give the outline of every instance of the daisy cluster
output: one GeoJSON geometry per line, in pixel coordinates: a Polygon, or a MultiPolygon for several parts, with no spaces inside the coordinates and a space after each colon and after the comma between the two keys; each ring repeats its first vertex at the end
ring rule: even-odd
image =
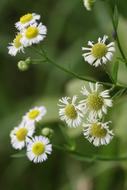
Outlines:
{"type": "Polygon", "coordinates": [[[16,56],[17,53],[21,51],[22,52],[24,53],[24,48],[27,47],[31,46],[33,44],[37,44],[45,38],[47,33],[47,29],[45,25],[44,25],[40,22],[41,23],[36,22],[40,20],[40,15],[33,13],[28,13],[21,17],[20,18],[18,22],[16,22],[15,26],[17,30],[18,30],[16,35],[12,43],[10,43],[8,47],[9,53],[12,56],[16,56]]]}
{"type": "Polygon", "coordinates": [[[104,122],[103,123],[103,118],[106,113],[107,115],[107,112],[108,108],[112,107],[113,104],[109,94],[110,90],[106,90],[102,91],[103,86],[98,83],[94,84],[90,82],[88,87],[84,86],[82,87],[81,92],[83,99],[79,101],[77,96],[73,96],[72,98],[68,97],[64,97],[60,99],[59,100],[59,105],[58,103],[59,109],[59,113],[60,119],[66,123],[68,127],[74,128],[79,126],[83,126],[84,128],[83,133],[85,138],[89,140],[89,142],[93,143],[93,145],[97,146],[109,144],[114,135],[112,131],[112,130],[109,129],[109,125],[112,121],[104,122]],[[85,118],[87,118],[87,122],[83,122],[85,118]]]}
{"type": "Polygon", "coordinates": [[[52,150],[52,146],[50,143],[50,142],[49,138],[46,137],[41,135],[39,136],[36,135],[36,123],[37,123],[42,120],[42,119],[46,113],[47,112],[45,107],[43,106],[39,106],[41,107],[34,107],[34,108],[29,110],[22,118],[22,120],[20,124],[12,130],[10,134],[11,142],[12,147],[17,150],[20,150],[26,147],[26,154],[29,160],[34,162],[35,163],[40,163],[46,160],[48,156],[46,155],[51,154],[52,150]]]}

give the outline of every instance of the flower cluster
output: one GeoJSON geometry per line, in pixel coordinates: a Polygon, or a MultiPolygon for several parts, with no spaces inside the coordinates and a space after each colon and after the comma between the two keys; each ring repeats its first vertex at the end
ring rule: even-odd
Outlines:
{"type": "Polygon", "coordinates": [[[47,29],[46,26],[41,23],[36,22],[40,19],[40,15],[33,13],[29,13],[25,15],[19,18],[21,19],[17,22],[16,21],[15,27],[16,27],[18,31],[15,38],[12,43],[10,43],[8,47],[9,53],[10,55],[15,56],[19,51],[24,52],[24,48],[32,45],[33,44],[37,44],[45,38],[47,33],[47,29]]]}
{"type": "Polygon", "coordinates": [[[46,113],[46,108],[43,106],[39,106],[41,107],[34,107],[34,108],[29,110],[23,117],[21,123],[11,131],[10,135],[12,147],[15,149],[21,150],[22,148],[26,147],[26,154],[29,160],[35,162],[33,163],[37,163],[45,161],[47,158],[47,154],[51,154],[52,150],[52,145],[51,145],[49,140],[47,137],[43,136],[42,135],[38,136],[35,135],[36,131],[36,123],[42,120],[43,117],[46,113]]]}
{"type": "Polygon", "coordinates": [[[68,97],[64,97],[59,100],[60,103],[57,105],[61,108],[59,108],[59,115],[61,120],[66,122],[66,124],[70,127],[74,127],[83,126],[84,128],[84,136],[91,142],[96,146],[104,145],[108,144],[111,140],[113,136],[113,132],[109,129],[109,125],[110,121],[105,123],[102,122],[102,117],[107,113],[107,109],[112,106],[112,101],[109,94],[109,90],[106,90],[102,91],[101,89],[103,86],[98,83],[94,84],[93,83],[89,83],[89,89],[85,86],[82,87],[81,92],[83,96],[83,100],[78,101],[77,103],[77,96],[73,96],[73,98],[68,97]],[[88,116],[87,123],[84,123],[84,116],[88,116]]]}

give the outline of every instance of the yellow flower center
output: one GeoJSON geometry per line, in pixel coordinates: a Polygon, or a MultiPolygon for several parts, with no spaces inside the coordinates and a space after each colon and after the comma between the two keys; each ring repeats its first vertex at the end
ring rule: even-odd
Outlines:
{"type": "Polygon", "coordinates": [[[29,13],[25,15],[20,18],[20,22],[23,24],[24,24],[32,20],[33,18],[32,14],[29,13]]]}
{"type": "Polygon", "coordinates": [[[41,142],[37,142],[33,144],[32,148],[32,152],[37,156],[38,156],[44,153],[45,149],[45,145],[41,142]]]}
{"type": "Polygon", "coordinates": [[[77,113],[74,106],[72,104],[68,104],[65,108],[65,115],[71,119],[76,119],[77,115],[77,113]]]}
{"type": "Polygon", "coordinates": [[[94,57],[98,59],[101,58],[106,55],[107,51],[107,46],[105,44],[101,43],[96,43],[92,48],[91,52],[94,57]]]}
{"type": "Polygon", "coordinates": [[[13,42],[15,47],[18,48],[22,45],[20,41],[22,37],[21,33],[20,35],[19,33],[15,38],[13,42]]]}
{"type": "Polygon", "coordinates": [[[107,130],[103,128],[102,128],[101,124],[97,123],[93,123],[91,129],[90,133],[91,135],[92,136],[100,138],[104,138],[106,136],[107,132],[107,130]]]}
{"type": "Polygon", "coordinates": [[[25,34],[28,39],[30,39],[35,38],[38,34],[39,32],[37,27],[36,27],[31,26],[27,28],[25,34]]]}
{"type": "Polygon", "coordinates": [[[87,99],[87,103],[90,109],[93,110],[97,111],[101,109],[103,105],[103,98],[100,96],[99,95],[97,92],[92,92],[94,93],[89,94],[87,99]]]}
{"type": "Polygon", "coordinates": [[[29,131],[25,128],[21,128],[16,132],[16,136],[18,140],[19,141],[24,141],[28,132],[29,131]]]}
{"type": "Polygon", "coordinates": [[[28,113],[28,117],[31,119],[35,119],[40,113],[40,111],[38,110],[33,110],[28,113]]]}

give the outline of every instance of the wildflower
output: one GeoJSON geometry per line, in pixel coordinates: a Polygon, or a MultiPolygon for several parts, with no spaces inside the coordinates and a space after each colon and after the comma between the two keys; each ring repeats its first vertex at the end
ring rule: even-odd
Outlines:
{"type": "Polygon", "coordinates": [[[47,33],[47,29],[46,26],[42,25],[42,23],[39,24],[39,25],[36,23],[35,23],[31,25],[27,28],[22,31],[23,38],[21,40],[22,43],[25,47],[30,46],[33,44],[37,44],[45,38],[47,33]]]}
{"type": "Polygon", "coordinates": [[[11,132],[10,134],[12,147],[15,149],[21,149],[25,146],[27,138],[32,137],[33,133],[34,135],[35,128],[34,124],[30,123],[32,124],[27,124],[29,123],[26,124],[23,120],[19,126],[14,128],[11,132]]]}
{"type": "Polygon", "coordinates": [[[20,18],[20,19],[15,25],[18,30],[21,30],[27,27],[32,24],[36,23],[37,22],[35,21],[40,19],[40,15],[33,13],[30,13],[26,14],[21,17],[20,18]]]}
{"type": "Polygon", "coordinates": [[[27,146],[27,156],[29,160],[34,162],[35,163],[40,163],[46,160],[47,160],[47,154],[51,154],[52,150],[52,145],[48,143],[50,143],[48,138],[41,136],[35,136],[34,138],[30,139],[29,140],[27,146]]]}
{"type": "Polygon", "coordinates": [[[82,110],[82,105],[77,103],[76,104],[77,98],[77,96],[73,96],[72,101],[70,97],[64,97],[58,101],[62,104],[59,104],[60,109],[59,110],[59,115],[61,120],[66,122],[69,127],[76,127],[80,125],[82,121],[83,115],[84,117],[82,110]]]}
{"type": "Polygon", "coordinates": [[[91,11],[94,5],[95,1],[96,0],[83,0],[84,4],[84,5],[88,11],[91,11]]]}
{"type": "Polygon", "coordinates": [[[115,44],[114,42],[108,43],[107,42],[108,36],[104,35],[104,37],[102,38],[98,38],[98,42],[94,44],[94,42],[90,41],[88,41],[88,46],[91,46],[89,47],[82,47],[82,50],[85,51],[87,51],[81,55],[83,56],[85,61],[89,63],[89,64],[94,66],[97,67],[100,65],[105,64],[109,61],[111,61],[113,56],[113,54],[115,51],[115,44]]]}
{"type": "Polygon", "coordinates": [[[22,52],[24,52],[24,48],[22,42],[21,43],[22,35],[23,34],[18,33],[12,43],[10,43],[10,45],[8,47],[9,52],[8,53],[12,56],[16,56],[17,53],[21,51],[22,52]]]}
{"type": "Polygon", "coordinates": [[[114,134],[113,134],[112,130],[109,130],[109,123],[111,123],[110,121],[108,122],[103,123],[103,122],[98,121],[98,119],[93,117],[92,117],[88,119],[88,123],[83,124],[84,128],[84,134],[85,138],[89,140],[90,143],[93,143],[94,146],[106,145],[109,144],[112,139],[114,134]]]}
{"type": "Polygon", "coordinates": [[[35,107],[32,109],[30,109],[28,113],[27,112],[23,118],[25,121],[29,123],[30,121],[30,123],[33,122],[39,122],[43,117],[46,113],[47,111],[45,107],[43,106],[39,106],[41,107],[35,107]]]}
{"type": "Polygon", "coordinates": [[[89,88],[90,88],[89,90],[85,87],[86,86],[82,87],[81,93],[85,96],[85,99],[80,102],[83,103],[84,103],[84,107],[87,113],[87,110],[91,115],[98,116],[101,118],[104,112],[105,115],[107,112],[107,107],[112,107],[112,100],[110,99],[109,90],[106,90],[102,91],[101,92],[100,87],[103,86],[98,83],[95,84],[89,83],[89,88]]]}

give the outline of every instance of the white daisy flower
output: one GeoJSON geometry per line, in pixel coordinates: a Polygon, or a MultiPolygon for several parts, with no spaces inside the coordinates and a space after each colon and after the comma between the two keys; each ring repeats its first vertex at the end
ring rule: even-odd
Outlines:
{"type": "Polygon", "coordinates": [[[43,117],[46,113],[47,111],[45,107],[43,106],[39,106],[41,107],[35,107],[29,110],[29,112],[27,112],[23,118],[23,120],[29,123],[30,121],[30,123],[33,122],[39,122],[43,117]]]}
{"type": "Polygon", "coordinates": [[[84,5],[88,11],[91,11],[94,5],[95,1],[96,0],[83,0],[84,4],[84,5]]]}
{"type": "Polygon", "coordinates": [[[108,122],[103,123],[97,120],[99,119],[92,117],[88,119],[88,123],[83,124],[84,130],[84,134],[85,138],[89,140],[89,142],[96,146],[105,145],[109,144],[112,139],[114,135],[112,131],[113,130],[109,130],[109,123],[111,123],[110,121],[108,122]]]}
{"type": "Polygon", "coordinates": [[[59,115],[61,120],[66,122],[69,127],[76,127],[80,125],[81,125],[82,119],[84,117],[83,113],[82,104],[80,104],[76,103],[77,99],[77,96],[73,96],[72,101],[70,97],[64,97],[58,101],[62,104],[58,104],[59,108],[60,107],[59,111],[59,115]]]}
{"type": "Polygon", "coordinates": [[[46,160],[47,160],[47,154],[51,154],[52,150],[52,145],[48,143],[50,143],[48,138],[47,137],[39,136],[35,136],[34,138],[30,139],[29,140],[27,146],[27,156],[29,160],[34,162],[35,163],[40,163],[46,160]]]}
{"type": "Polygon", "coordinates": [[[8,47],[9,52],[8,53],[12,56],[16,56],[17,53],[21,51],[22,52],[24,53],[24,48],[22,42],[21,44],[22,34],[18,33],[12,43],[10,43],[10,45],[8,47]]]}
{"type": "Polygon", "coordinates": [[[29,13],[27,14],[26,14],[21,17],[20,18],[20,19],[15,25],[18,30],[21,30],[27,27],[32,24],[36,23],[36,21],[40,19],[40,15],[33,13],[29,13]]]}
{"type": "Polygon", "coordinates": [[[35,128],[34,124],[30,123],[32,124],[25,123],[27,122],[22,121],[20,125],[17,127],[16,127],[11,131],[10,135],[12,147],[15,149],[21,149],[25,146],[26,142],[29,137],[32,137],[33,133],[34,135],[35,128]]]}
{"type": "Polygon", "coordinates": [[[47,33],[47,29],[46,26],[42,25],[42,23],[39,24],[39,25],[36,23],[35,23],[31,25],[27,28],[23,30],[22,34],[23,36],[21,40],[22,43],[25,47],[30,46],[33,44],[37,44],[45,38],[47,33]]]}
{"type": "Polygon", "coordinates": [[[82,47],[82,50],[86,52],[81,55],[83,56],[85,61],[89,63],[89,64],[94,66],[97,67],[100,65],[105,64],[109,61],[111,61],[114,53],[115,51],[115,43],[113,42],[109,43],[107,42],[108,36],[104,35],[104,37],[102,38],[98,38],[98,42],[94,44],[94,42],[90,41],[88,41],[88,46],[90,47],[82,47]]]}
{"type": "Polygon", "coordinates": [[[81,93],[85,96],[85,99],[80,102],[83,103],[84,103],[84,107],[85,111],[90,113],[90,115],[99,116],[100,119],[103,115],[103,113],[105,114],[107,113],[107,109],[108,107],[112,107],[112,100],[110,98],[109,92],[111,91],[107,90],[101,91],[100,87],[101,87],[103,86],[98,83],[94,84],[93,83],[89,83],[89,90],[85,87],[86,86],[82,87],[81,93]]]}

